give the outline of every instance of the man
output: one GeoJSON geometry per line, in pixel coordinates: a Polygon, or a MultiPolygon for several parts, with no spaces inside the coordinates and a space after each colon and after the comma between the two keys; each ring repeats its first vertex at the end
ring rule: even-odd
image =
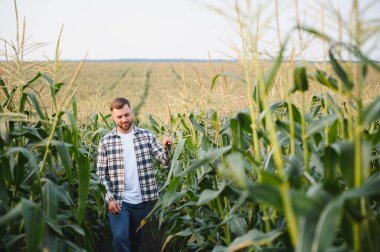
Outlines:
{"type": "Polygon", "coordinates": [[[106,187],[106,199],[108,206],[109,214],[109,218],[112,230],[114,251],[137,251],[142,239],[142,234],[140,230],[136,232],[142,219],[146,217],[148,213],[147,202],[158,198],[157,187],[153,171],[152,155],[163,164],[167,165],[169,161],[167,145],[172,144],[172,140],[168,137],[164,137],[162,146],[151,132],[147,130],[139,128],[133,125],[133,116],[130,104],[128,100],[124,98],[116,98],[110,103],[110,108],[116,127],[99,141],[97,164],[97,172],[101,182],[106,187]]]}

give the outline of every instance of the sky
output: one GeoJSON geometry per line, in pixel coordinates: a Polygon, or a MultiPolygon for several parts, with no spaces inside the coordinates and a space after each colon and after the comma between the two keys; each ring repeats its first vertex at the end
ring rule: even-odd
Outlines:
{"type": "MultiPolygon", "coordinates": [[[[179,59],[208,59],[209,55],[212,59],[226,59],[235,58],[239,55],[236,48],[240,48],[239,25],[235,18],[234,1],[230,0],[221,1],[161,0],[114,0],[110,1],[90,0],[19,0],[17,2],[20,24],[25,17],[27,44],[32,44],[40,42],[47,43],[43,47],[28,53],[24,58],[34,60],[53,59],[57,40],[62,26],[63,30],[60,45],[62,59],[83,59],[86,54],[88,59],[149,58],[154,59],[166,58],[179,59]]],[[[353,18],[349,13],[352,0],[326,0],[304,1],[298,0],[300,19],[303,23],[320,27],[320,7],[323,3],[326,27],[334,36],[334,24],[332,20],[335,14],[333,9],[341,11],[342,17],[348,21],[353,18]]],[[[260,31],[260,48],[269,54],[273,54],[278,51],[277,37],[274,14],[274,1],[251,1],[251,7],[245,4],[250,1],[237,0],[242,12],[250,13],[247,19],[254,22],[259,6],[263,17],[259,22],[263,27],[260,31]]],[[[14,42],[16,37],[16,21],[13,0],[0,0],[0,38],[14,42]]],[[[279,0],[279,21],[281,29],[280,37],[284,39],[286,35],[296,23],[295,18],[295,0],[279,0]]],[[[380,1],[359,0],[362,8],[373,2],[362,17],[369,19],[380,19],[380,1]]],[[[310,39],[311,49],[303,52],[301,56],[308,59],[321,59],[323,45],[310,39]]],[[[367,47],[374,59],[380,59],[380,52],[376,45],[379,41],[379,35],[367,47]]],[[[0,43],[0,60],[4,59],[4,43],[0,43]]],[[[309,40],[306,35],[304,42],[309,40]]]]}

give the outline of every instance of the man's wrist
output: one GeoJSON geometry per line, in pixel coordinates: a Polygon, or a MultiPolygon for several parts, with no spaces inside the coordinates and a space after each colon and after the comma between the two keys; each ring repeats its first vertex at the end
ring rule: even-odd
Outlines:
{"type": "Polygon", "coordinates": [[[106,201],[108,205],[110,202],[115,200],[115,199],[112,193],[107,193],[106,196],[106,201]]]}

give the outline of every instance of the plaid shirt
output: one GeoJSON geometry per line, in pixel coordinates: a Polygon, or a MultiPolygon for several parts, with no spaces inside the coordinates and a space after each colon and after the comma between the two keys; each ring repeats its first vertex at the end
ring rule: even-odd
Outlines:
{"type": "MultiPolygon", "coordinates": [[[[121,141],[121,137],[117,134],[116,127],[112,131],[100,139],[98,148],[97,163],[97,173],[100,179],[100,181],[106,188],[106,198],[107,203],[113,200],[121,200],[124,189],[124,158],[129,158],[123,156],[123,146],[121,141]]],[[[139,180],[141,190],[142,200],[147,201],[153,200],[158,198],[157,187],[153,169],[152,155],[161,163],[165,165],[169,164],[169,160],[167,152],[163,150],[162,146],[157,140],[153,133],[147,130],[139,128],[134,126],[134,137],[133,141],[136,157],[139,180]]]]}

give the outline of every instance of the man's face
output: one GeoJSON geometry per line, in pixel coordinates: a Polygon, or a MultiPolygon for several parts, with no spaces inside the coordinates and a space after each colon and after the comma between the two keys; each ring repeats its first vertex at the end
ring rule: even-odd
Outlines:
{"type": "Polygon", "coordinates": [[[131,110],[129,106],[126,104],[123,108],[119,109],[113,109],[112,112],[112,118],[116,124],[119,131],[123,133],[127,133],[131,131],[132,129],[133,119],[133,115],[131,110]]]}

